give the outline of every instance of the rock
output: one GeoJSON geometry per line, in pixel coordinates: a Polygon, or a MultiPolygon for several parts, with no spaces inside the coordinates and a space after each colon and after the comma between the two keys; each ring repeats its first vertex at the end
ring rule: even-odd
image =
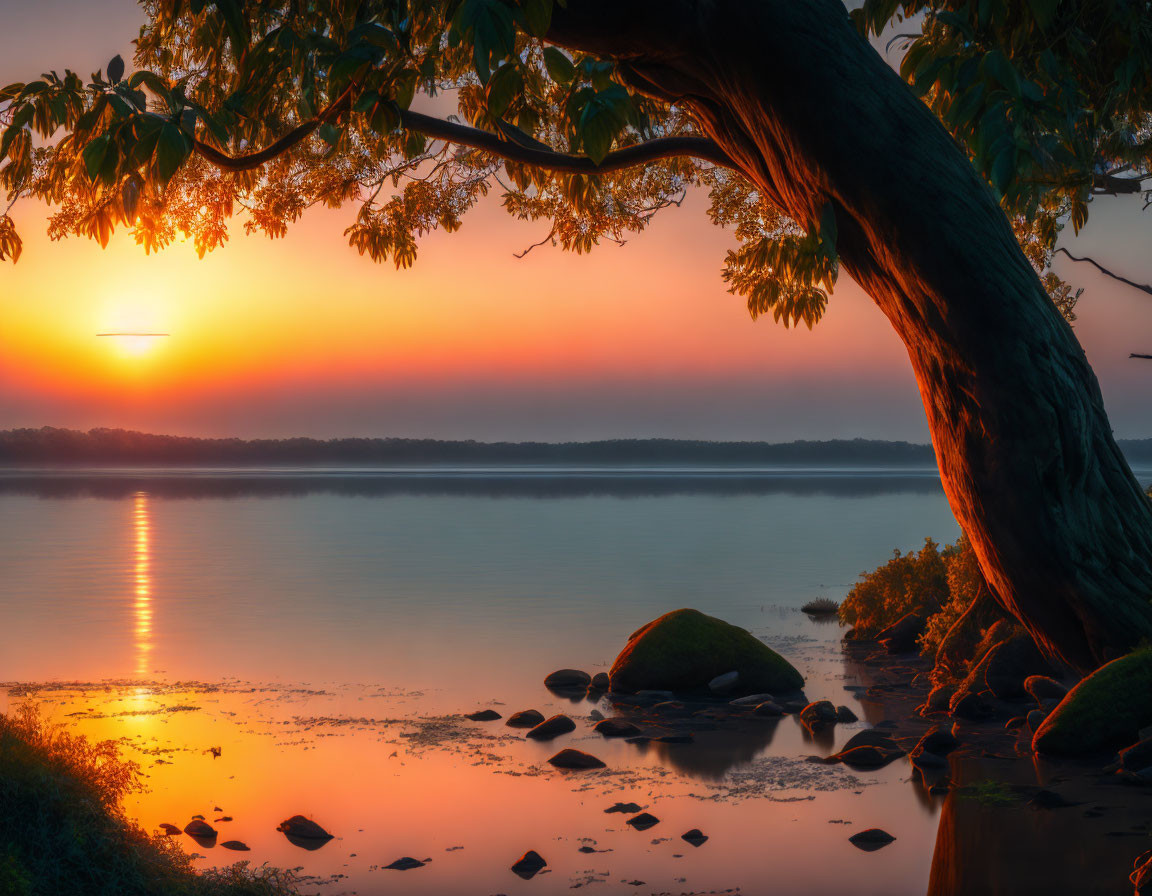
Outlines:
{"type": "Polygon", "coordinates": [[[643,689],[636,691],[635,696],[653,699],[667,700],[675,697],[675,693],[669,690],[655,689],[643,689]]]}
{"type": "Polygon", "coordinates": [[[1060,756],[1080,756],[1116,749],[1135,743],[1142,728],[1152,724],[1152,648],[1145,647],[1106,664],[1081,681],[1070,691],[1036,731],[1031,745],[1039,752],[1060,756]]]}
{"type": "Polygon", "coordinates": [[[507,719],[506,726],[516,728],[534,728],[544,721],[545,717],[538,711],[534,709],[520,711],[515,713],[507,719]]]}
{"type": "Polygon", "coordinates": [[[563,714],[557,714],[536,725],[524,736],[536,740],[551,740],[561,735],[575,730],[576,726],[572,719],[563,714]]]}
{"type": "Polygon", "coordinates": [[[250,847],[242,841],[236,840],[228,840],[220,844],[221,847],[227,849],[235,851],[250,851],[250,847]]]}
{"type": "Polygon", "coordinates": [[[932,689],[927,696],[924,708],[929,712],[940,712],[949,711],[951,700],[956,691],[955,685],[943,684],[932,689]]]}
{"type": "Polygon", "coordinates": [[[948,761],[944,757],[932,752],[925,750],[910,754],[910,760],[915,767],[929,771],[938,771],[948,768],[948,761]]]}
{"type": "Polygon", "coordinates": [[[1027,724],[1027,720],[1026,716],[1017,716],[1009,719],[1005,724],[1005,729],[1011,730],[1018,729],[1025,726],[1027,724]]]}
{"type": "Polygon", "coordinates": [[[283,833],[292,844],[302,848],[313,850],[318,849],[334,838],[332,835],[315,822],[301,815],[296,815],[280,823],[277,830],[283,833]]]}
{"type": "Polygon", "coordinates": [[[1031,636],[1020,627],[1011,627],[1009,636],[997,644],[991,646],[958,689],[978,692],[987,689],[998,699],[1008,701],[1025,699],[1029,694],[1024,686],[1025,681],[1032,676],[1047,676],[1053,671],[1051,666],[1040,652],[1031,636]]]}
{"type": "Polygon", "coordinates": [[[738,671],[730,671],[714,678],[708,682],[708,688],[713,694],[720,695],[725,695],[731,693],[738,687],[740,679],[740,675],[738,671]]]}
{"type": "Polygon", "coordinates": [[[957,748],[959,744],[958,740],[951,732],[936,726],[925,734],[917,744],[912,753],[927,751],[943,756],[957,748]]]}
{"type": "Polygon", "coordinates": [[[851,768],[863,770],[872,770],[881,768],[904,755],[904,751],[899,749],[893,750],[886,750],[877,746],[865,745],[846,749],[830,757],[829,760],[841,762],[851,768]]]}
{"type": "Polygon", "coordinates": [[[611,813],[618,813],[631,814],[640,812],[643,807],[634,803],[618,802],[604,811],[606,814],[611,813]]]}
{"type": "Polygon", "coordinates": [[[1035,809],[1044,810],[1048,810],[1064,808],[1080,805],[1080,803],[1070,801],[1060,794],[1050,790],[1042,789],[1035,794],[1028,802],[1029,806],[1035,809]]]}
{"type": "Polygon", "coordinates": [[[207,840],[217,838],[217,831],[202,819],[194,818],[182,831],[197,840],[207,840]]]}
{"type": "Polygon", "coordinates": [[[754,710],[754,714],[758,716],[773,718],[782,716],[784,713],[784,709],[773,701],[766,701],[757,705],[754,710]]]}
{"type": "Polygon", "coordinates": [[[603,721],[605,718],[604,714],[600,711],[594,708],[589,714],[589,719],[595,722],[603,721]]]}
{"type": "Polygon", "coordinates": [[[699,829],[693,829],[681,835],[681,838],[694,847],[699,847],[710,838],[699,829]]]}
{"type": "Polygon", "coordinates": [[[592,679],[590,675],[584,671],[571,669],[562,669],[549,674],[546,678],[544,683],[546,687],[552,690],[570,691],[575,690],[585,690],[591,683],[592,679]]]}
{"type": "Polygon", "coordinates": [[[605,672],[599,672],[592,676],[590,687],[596,690],[607,691],[610,687],[610,676],[605,672]]]}
{"type": "Polygon", "coordinates": [[[798,690],[804,686],[803,677],[789,662],[745,630],[692,609],[682,609],[663,615],[634,633],[615,661],[609,674],[614,692],[631,693],[652,689],[662,689],[682,692],[707,689],[711,681],[734,670],[739,676],[737,688],[749,694],[765,691],[773,693],[798,690]]]}
{"type": "Polygon", "coordinates": [[[593,755],[575,749],[567,748],[558,752],[547,761],[556,768],[571,770],[581,770],[601,768],[605,768],[605,763],[593,755]]]}
{"type": "Polygon", "coordinates": [[[737,706],[750,706],[754,707],[765,702],[775,702],[774,695],[764,693],[745,696],[733,699],[729,701],[730,705],[737,706]]]}
{"type": "Polygon", "coordinates": [[[969,691],[958,690],[954,696],[950,707],[952,714],[962,719],[973,721],[979,721],[990,717],[994,709],[980,693],[969,691]]]}
{"type": "Polygon", "coordinates": [[[1050,713],[1041,709],[1037,709],[1029,712],[1026,717],[1026,722],[1029,728],[1034,732],[1038,731],[1041,726],[1050,713]]]}
{"type": "Polygon", "coordinates": [[[904,756],[904,750],[887,734],[877,728],[872,728],[856,732],[844,745],[841,750],[846,751],[862,746],[873,746],[888,751],[895,751],[904,756]]]}
{"type": "Polygon", "coordinates": [[[1152,738],[1146,738],[1120,751],[1120,767],[1127,771],[1138,772],[1152,766],[1152,738]]]}
{"type": "Polygon", "coordinates": [[[848,838],[853,845],[862,850],[873,851],[882,848],[897,839],[881,829],[873,828],[856,833],[848,838]]]}
{"type": "Polygon", "coordinates": [[[511,866],[512,871],[525,880],[530,879],[547,866],[547,862],[536,851],[530,850],[511,866]]]}
{"type": "Polygon", "coordinates": [[[160,823],[159,828],[168,836],[172,836],[180,834],[183,830],[179,827],[169,823],[160,823]]]}
{"type": "Polygon", "coordinates": [[[493,721],[502,718],[501,714],[491,709],[485,709],[466,714],[466,718],[473,721],[493,721]]]}
{"type": "Polygon", "coordinates": [[[781,705],[782,710],[787,714],[797,714],[804,710],[808,705],[807,701],[795,700],[786,700],[781,705]]]}
{"type": "Polygon", "coordinates": [[[1043,675],[1031,675],[1023,681],[1024,690],[1040,705],[1049,700],[1061,701],[1068,694],[1068,688],[1051,677],[1043,675]]]}
{"type": "Polygon", "coordinates": [[[685,733],[680,734],[671,734],[660,736],[654,739],[658,742],[669,744],[683,744],[692,743],[694,739],[693,735],[685,733]]]}
{"type": "Polygon", "coordinates": [[[810,703],[801,710],[799,714],[800,721],[809,727],[822,727],[836,722],[836,709],[830,701],[821,700],[810,703]]]}
{"type": "Polygon", "coordinates": [[[427,863],[408,856],[404,856],[383,867],[387,870],[399,870],[404,871],[422,867],[427,863]]]}
{"type": "Polygon", "coordinates": [[[836,707],[835,716],[835,721],[839,724],[847,724],[857,722],[858,718],[854,712],[848,707],[844,705],[840,705],[836,707]]]}
{"type": "Polygon", "coordinates": [[[639,831],[647,830],[659,823],[659,819],[652,815],[645,812],[628,819],[626,823],[639,831]]]}
{"type": "Polygon", "coordinates": [[[917,648],[917,641],[926,629],[927,621],[923,615],[914,612],[910,612],[876,634],[876,638],[891,654],[914,652],[917,648]]]}
{"type": "Polygon", "coordinates": [[[639,735],[642,731],[635,725],[620,718],[606,718],[599,722],[594,726],[594,730],[598,733],[608,738],[619,737],[631,737],[639,735]]]}

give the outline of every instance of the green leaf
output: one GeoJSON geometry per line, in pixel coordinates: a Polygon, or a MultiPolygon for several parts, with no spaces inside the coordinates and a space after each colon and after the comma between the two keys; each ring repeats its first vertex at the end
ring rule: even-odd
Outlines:
{"type": "Polygon", "coordinates": [[[236,0],[218,0],[215,4],[224,21],[225,28],[231,41],[234,54],[238,59],[247,46],[248,38],[246,23],[241,4],[236,0]]]}
{"type": "Polygon", "coordinates": [[[524,0],[524,11],[529,33],[536,37],[544,37],[550,25],[552,13],[552,0],[524,0]]]}
{"type": "Polygon", "coordinates": [[[125,63],[121,56],[117,53],[107,65],[107,73],[109,81],[113,84],[116,84],[122,80],[125,69],[125,63]]]}
{"type": "Polygon", "coordinates": [[[188,154],[189,150],[187,139],[178,126],[171,122],[166,122],[160,131],[156,146],[156,158],[159,178],[163,182],[167,182],[183,163],[188,154]]]}
{"type": "Polygon", "coordinates": [[[501,66],[491,78],[486,87],[486,96],[489,110],[493,115],[502,116],[508,108],[515,96],[523,90],[523,77],[518,65],[508,63],[501,66]]]}
{"type": "Polygon", "coordinates": [[[578,129],[585,154],[596,164],[602,162],[610,150],[614,140],[623,128],[627,119],[627,109],[630,104],[630,99],[626,90],[620,85],[614,85],[606,90],[597,93],[591,97],[581,112],[578,129]]]}
{"type": "Polygon", "coordinates": [[[111,135],[103,134],[88,143],[81,154],[89,179],[95,181],[100,173],[111,142],[111,135]]]}
{"type": "Polygon", "coordinates": [[[546,47],[543,52],[545,65],[549,75],[556,83],[563,85],[571,83],[575,76],[575,66],[563,51],[555,47],[546,47]]]}
{"type": "Polygon", "coordinates": [[[380,100],[372,110],[369,121],[372,128],[376,133],[382,135],[391,133],[399,127],[400,121],[398,109],[395,103],[390,100],[380,100]]]}

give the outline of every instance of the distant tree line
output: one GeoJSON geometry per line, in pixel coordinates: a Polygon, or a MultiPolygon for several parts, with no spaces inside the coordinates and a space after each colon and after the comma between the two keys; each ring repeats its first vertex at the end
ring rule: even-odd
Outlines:
{"type": "Polygon", "coordinates": [[[618,439],[583,442],[491,442],[405,438],[275,439],[201,438],[151,434],[119,429],[98,428],[85,432],[51,427],[0,431],[0,464],[46,464],[303,465],[526,464],[614,464],[819,465],[846,464],[925,465],[935,463],[931,446],[898,441],[864,440],[798,441],[777,444],[751,441],[735,442],[666,439],[618,439]]]}

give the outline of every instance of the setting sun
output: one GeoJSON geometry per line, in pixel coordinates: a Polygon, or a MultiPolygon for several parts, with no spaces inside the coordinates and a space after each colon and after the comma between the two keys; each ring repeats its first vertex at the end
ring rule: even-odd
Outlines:
{"type": "Polygon", "coordinates": [[[169,334],[165,333],[141,332],[115,332],[113,333],[99,333],[97,336],[108,341],[119,355],[131,357],[139,357],[150,353],[169,334]]]}

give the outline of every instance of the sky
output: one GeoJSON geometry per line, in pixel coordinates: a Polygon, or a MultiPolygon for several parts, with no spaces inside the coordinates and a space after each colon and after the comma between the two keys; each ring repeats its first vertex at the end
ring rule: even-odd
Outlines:
{"type": "MultiPolygon", "coordinates": [[[[622,437],[791,440],[858,437],[928,441],[924,415],[904,347],[872,301],[843,273],[824,320],[811,332],[750,319],[742,299],[727,292],[719,271],[733,237],[708,222],[703,195],[661,214],[646,233],[579,257],[545,245],[519,260],[514,254],[540,239],[546,228],[511,220],[494,195],[465,217],[461,231],[425,237],[415,267],[402,272],[358,256],[341,235],[356,208],[311,211],[281,240],[245,235],[237,218],[228,244],[200,260],[191,245],[178,244],[150,257],[122,230],[105,249],[80,237],[52,243],[46,236],[46,207],[24,200],[11,210],[26,244],[19,264],[0,266],[0,427],[115,427],[204,436],[396,436],[554,441],[622,437]],[[142,351],[96,333],[121,330],[166,332],[142,351]]],[[[120,52],[127,61],[142,16],[134,2],[0,1],[0,83],[31,80],[45,69],[71,67],[86,75],[120,52]]],[[[1152,352],[1152,298],[1064,260],[1056,269],[1084,288],[1075,329],[1100,380],[1117,436],[1152,437],[1146,397],[1152,384],[1152,361],[1128,360],[1129,351],[1152,352]]],[[[1089,229],[1066,245],[1142,282],[1152,282],[1151,219],[1132,202],[1094,203],[1089,229]]]]}

